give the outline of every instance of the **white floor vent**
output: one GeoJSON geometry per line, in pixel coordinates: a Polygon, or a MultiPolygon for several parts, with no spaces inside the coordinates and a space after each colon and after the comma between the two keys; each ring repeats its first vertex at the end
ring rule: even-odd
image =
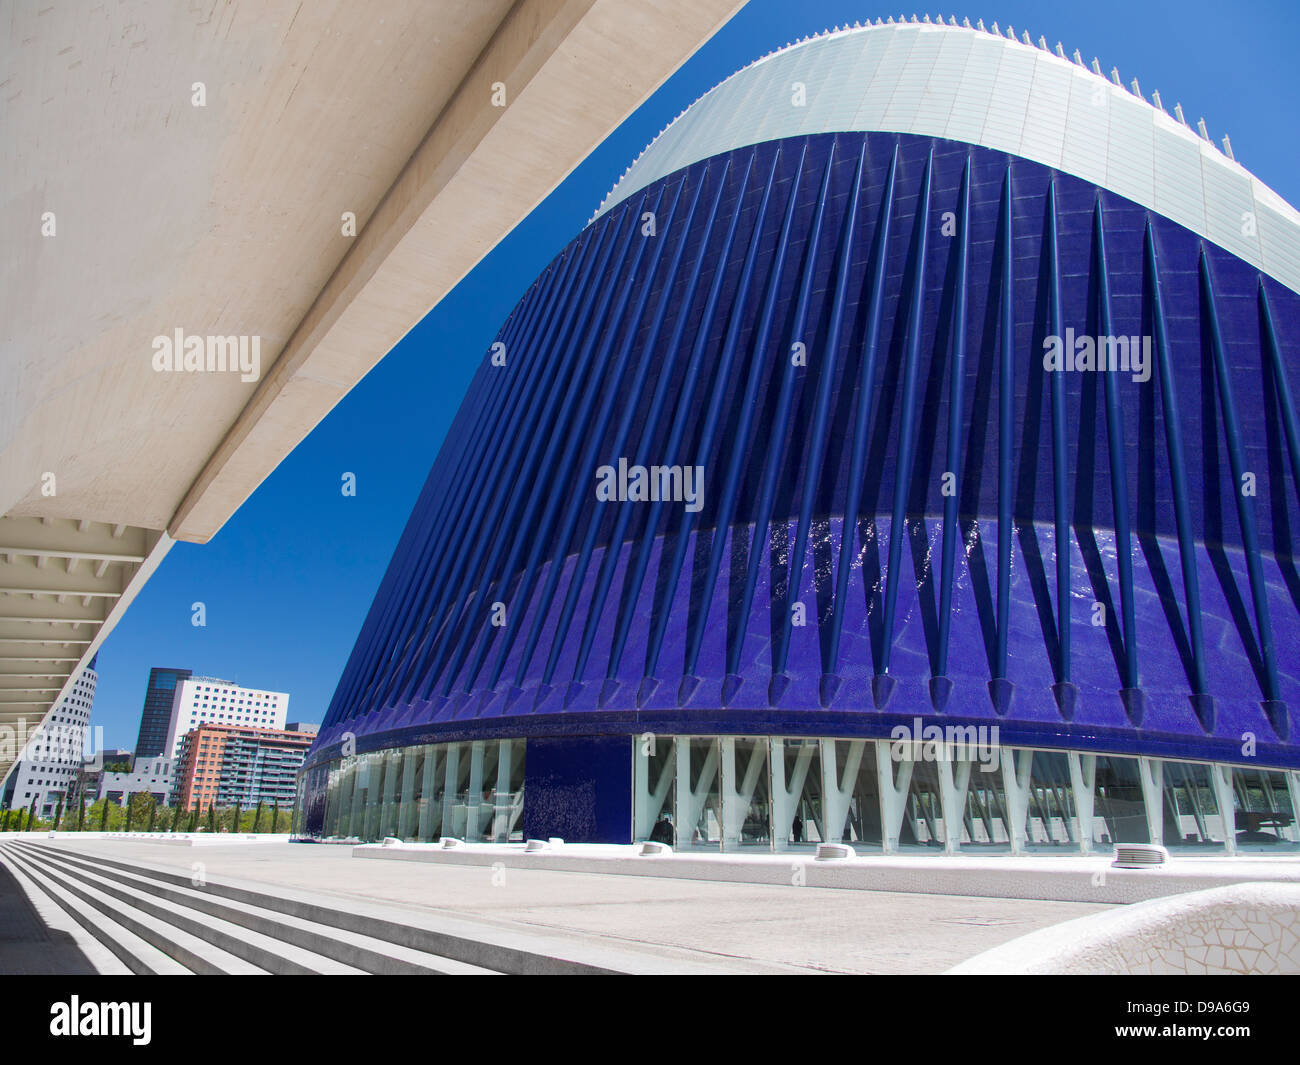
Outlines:
{"type": "Polygon", "coordinates": [[[1168,860],[1168,851],[1162,846],[1149,844],[1127,843],[1115,844],[1113,867],[1131,869],[1147,868],[1164,865],[1168,860]]]}

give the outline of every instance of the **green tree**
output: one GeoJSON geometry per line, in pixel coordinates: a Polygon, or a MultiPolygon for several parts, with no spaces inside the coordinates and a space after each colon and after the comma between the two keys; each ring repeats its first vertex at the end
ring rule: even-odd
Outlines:
{"type": "Polygon", "coordinates": [[[216,809],[215,804],[210,803],[208,807],[207,830],[213,834],[217,833],[216,809]]]}
{"type": "Polygon", "coordinates": [[[254,833],[259,833],[263,807],[263,802],[259,800],[256,807],[251,830],[254,833]]]}
{"type": "Polygon", "coordinates": [[[182,811],[182,806],[178,801],[173,809],[170,830],[173,834],[177,832],[177,828],[182,811]]]}
{"type": "Polygon", "coordinates": [[[37,798],[33,797],[28,812],[28,831],[33,831],[32,827],[36,820],[36,814],[37,798]]]}
{"type": "Polygon", "coordinates": [[[109,801],[106,797],[100,800],[102,807],[100,817],[100,825],[99,832],[107,831],[108,818],[109,812],[109,801]]]}
{"type": "Polygon", "coordinates": [[[125,806],[126,812],[125,832],[130,833],[132,826],[133,804],[132,803],[133,797],[127,792],[125,806]]]}
{"type": "Polygon", "coordinates": [[[77,821],[77,826],[76,830],[79,832],[84,831],[86,805],[84,795],[79,801],[77,821]]]}
{"type": "Polygon", "coordinates": [[[54,830],[58,832],[63,813],[63,796],[59,795],[57,803],[55,817],[53,827],[54,830]]]}
{"type": "Polygon", "coordinates": [[[239,801],[236,801],[233,812],[230,831],[237,834],[240,830],[240,821],[241,805],[239,801]]]}
{"type": "Polygon", "coordinates": [[[191,808],[191,814],[189,822],[188,831],[192,834],[196,832],[198,823],[199,812],[197,803],[191,808]]]}

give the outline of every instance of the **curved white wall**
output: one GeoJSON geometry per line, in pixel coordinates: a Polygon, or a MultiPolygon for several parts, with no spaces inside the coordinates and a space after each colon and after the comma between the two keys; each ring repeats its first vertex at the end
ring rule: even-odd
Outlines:
{"type": "Polygon", "coordinates": [[[897,23],[840,30],[781,49],[735,74],[692,105],[652,142],[607,196],[598,214],[641,188],[693,162],[743,146],[782,138],[837,131],[885,131],[948,138],[1011,153],[1092,182],[1153,210],[1229,251],[1300,292],[1300,213],[1214,145],[1157,106],[1078,63],[1037,46],[973,28],[924,23],[897,23]],[[805,85],[804,106],[793,103],[795,82],[805,85]]]}
{"type": "MultiPolygon", "coordinates": [[[[1160,898],[1065,922],[1027,935],[978,955],[949,971],[954,975],[1025,974],[1300,974],[1300,885],[1271,883],[1248,883],[1160,898]]],[[[1208,1023],[1206,1016],[1187,1023],[1208,1023]]],[[[1216,1023],[1230,1023],[1221,1017],[1216,1023]]]]}

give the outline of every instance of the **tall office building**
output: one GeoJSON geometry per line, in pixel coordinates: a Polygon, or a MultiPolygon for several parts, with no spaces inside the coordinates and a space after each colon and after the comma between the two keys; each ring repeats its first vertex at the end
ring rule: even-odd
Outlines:
{"type": "Polygon", "coordinates": [[[187,669],[153,667],[150,672],[134,754],[136,758],[152,758],[164,755],[177,685],[193,673],[187,669]]]}
{"type": "Polygon", "coordinates": [[[1294,559],[1300,516],[1300,214],[1162,101],[1044,45],[928,20],[840,30],[767,55],[703,96],[652,143],[514,309],[482,363],[420,496],[344,671],[304,775],[300,825],[315,834],[508,837],[521,801],[524,834],[616,842],[672,835],[680,847],[787,849],[844,840],[866,851],[1087,851],[1123,840],[1217,852],[1300,849],[1300,604],[1294,559]]]}
{"type": "Polygon", "coordinates": [[[48,818],[54,815],[62,798],[65,806],[77,796],[97,678],[97,655],[74,681],[71,689],[53,708],[39,728],[29,739],[8,779],[2,803],[11,808],[30,809],[34,799],[38,816],[48,818]]]}
{"type": "Polygon", "coordinates": [[[263,729],[284,729],[289,699],[289,693],[245,688],[232,682],[210,677],[197,676],[181,680],[176,687],[163,748],[164,756],[175,759],[179,754],[181,742],[187,733],[201,724],[237,725],[263,729]]]}

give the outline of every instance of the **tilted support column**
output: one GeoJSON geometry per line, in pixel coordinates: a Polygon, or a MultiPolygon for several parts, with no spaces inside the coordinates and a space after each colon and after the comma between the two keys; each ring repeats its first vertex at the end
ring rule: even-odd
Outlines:
{"type": "Polygon", "coordinates": [[[437,745],[429,744],[426,749],[421,790],[421,800],[419,816],[418,838],[422,841],[432,841],[436,823],[440,824],[441,808],[434,805],[434,795],[438,777],[437,773],[442,761],[440,749],[437,745]]]}
{"type": "Polygon", "coordinates": [[[404,840],[413,834],[416,820],[415,800],[417,748],[407,748],[403,753],[403,766],[401,792],[397,829],[397,835],[404,840]]]}
{"type": "MultiPolygon", "coordinates": [[[[634,778],[637,789],[634,808],[635,828],[635,839],[643,840],[648,838],[662,810],[676,772],[676,756],[665,758],[657,780],[650,779],[652,753],[639,736],[634,741],[634,778]]],[[[673,738],[655,736],[652,743],[668,742],[674,744],[674,752],[678,746],[673,738]]]]}
{"type": "Polygon", "coordinates": [[[972,762],[967,759],[955,760],[944,756],[937,763],[945,841],[945,854],[959,854],[966,801],[972,766],[972,762]]]}
{"type": "Polygon", "coordinates": [[[344,838],[350,834],[350,827],[355,784],[355,767],[350,759],[345,759],[340,762],[338,793],[336,802],[337,810],[332,834],[344,838]]]}
{"type": "Polygon", "coordinates": [[[802,793],[814,748],[808,743],[801,745],[788,788],[785,779],[784,739],[774,738],[770,740],[769,759],[773,813],[772,838],[774,850],[780,851],[788,848],[797,800],[802,793]]]}
{"type": "Polygon", "coordinates": [[[756,744],[746,765],[743,778],[737,784],[735,758],[736,737],[722,737],[720,793],[722,799],[723,821],[722,841],[724,850],[739,845],[744,822],[763,767],[763,762],[766,752],[763,746],[756,744]]]}
{"type": "Polygon", "coordinates": [[[384,755],[385,773],[385,784],[383,804],[377,834],[380,838],[396,832],[400,811],[398,807],[399,789],[401,777],[398,771],[398,763],[403,761],[403,751],[392,751],[384,755]]]}
{"type": "Polygon", "coordinates": [[[883,853],[890,854],[897,852],[914,763],[912,756],[903,756],[895,763],[892,754],[892,745],[886,741],[875,741],[875,748],[879,793],[883,853]]]}
{"type": "Polygon", "coordinates": [[[1002,748],[1002,770],[1006,810],[1010,822],[1007,827],[1012,855],[1026,853],[1028,839],[1027,830],[1027,816],[1032,767],[1032,750],[1014,751],[1008,748],[1002,748]]]}
{"type": "Polygon", "coordinates": [[[715,741],[710,745],[697,786],[692,788],[690,766],[691,745],[689,737],[679,737],[676,744],[675,759],[677,772],[676,811],[676,838],[678,846],[686,846],[693,842],[694,833],[700,819],[709,787],[718,768],[718,745],[715,741]]]}
{"type": "Polygon", "coordinates": [[[1137,760],[1145,813],[1151,844],[1163,844],[1164,811],[1163,806],[1163,763],[1158,759],[1142,757],[1137,760]]]}
{"type": "Polygon", "coordinates": [[[513,749],[514,741],[508,739],[499,741],[493,820],[493,842],[507,842],[510,830],[510,815],[513,797],[510,790],[513,762],[513,749]]]}
{"type": "Polygon", "coordinates": [[[444,789],[442,807],[442,821],[441,836],[455,836],[455,809],[459,786],[461,743],[448,744],[445,764],[444,789]]]}
{"type": "Polygon", "coordinates": [[[467,818],[465,834],[466,840],[479,840],[481,835],[481,819],[483,803],[483,788],[485,741],[472,741],[471,748],[470,775],[467,799],[467,818]]]}
{"type": "Polygon", "coordinates": [[[842,774],[837,768],[837,742],[832,739],[821,739],[820,744],[824,824],[826,828],[826,842],[839,842],[844,840],[844,830],[861,762],[865,752],[867,740],[848,740],[848,750],[842,774]]]}
{"type": "Polygon", "coordinates": [[[1233,787],[1233,766],[1211,763],[1209,767],[1212,787],[1220,817],[1222,822],[1226,854],[1233,855],[1237,853],[1235,809],[1236,805],[1233,787]]]}
{"type": "Polygon", "coordinates": [[[1096,755],[1068,752],[1067,756],[1078,824],[1078,840],[1081,854],[1089,854],[1093,850],[1093,839],[1095,796],[1096,755]]]}

